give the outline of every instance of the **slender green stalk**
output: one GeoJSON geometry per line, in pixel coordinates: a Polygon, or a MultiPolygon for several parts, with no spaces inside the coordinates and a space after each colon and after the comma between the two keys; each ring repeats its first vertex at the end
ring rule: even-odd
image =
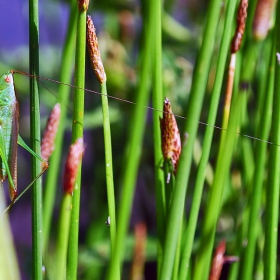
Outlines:
{"type": "MultiPolygon", "coordinates": [[[[242,251],[242,241],[244,240],[243,237],[243,233],[242,229],[244,228],[244,222],[243,224],[239,226],[235,240],[234,245],[234,249],[235,247],[234,253],[236,256],[240,256],[242,251]]],[[[228,280],[237,280],[240,267],[240,262],[236,262],[231,265],[230,271],[228,276],[228,280]]],[[[245,218],[244,220],[246,221],[245,218]]]]}
{"type": "MultiPolygon", "coordinates": [[[[254,174],[253,179],[253,186],[251,189],[251,195],[250,212],[247,237],[248,243],[245,251],[244,260],[244,265],[242,271],[242,279],[251,279],[253,274],[253,269],[255,258],[255,252],[257,239],[259,235],[259,227],[257,222],[259,219],[259,214],[261,207],[262,193],[262,189],[264,180],[265,170],[264,168],[266,160],[267,148],[267,143],[262,141],[257,141],[256,146],[256,150],[255,155],[256,165],[254,174]]],[[[273,50],[271,53],[271,60],[268,77],[267,84],[266,96],[259,127],[258,138],[263,140],[267,140],[269,136],[271,119],[271,110],[273,94],[274,76],[274,64],[275,56],[273,50]]]]}
{"type": "Polygon", "coordinates": [[[266,94],[267,78],[268,80],[269,69],[270,63],[269,65],[270,58],[271,46],[271,42],[273,41],[271,37],[269,37],[269,39],[264,42],[262,46],[261,53],[263,54],[259,60],[256,75],[260,79],[257,79],[257,86],[258,90],[256,106],[255,119],[256,119],[255,126],[255,135],[257,135],[259,129],[259,125],[261,117],[261,113],[263,112],[263,107],[265,102],[266,94]]]}
{"type": "MultiPolygon", "coordinates": [[[[76,86],[74,94],[74,104],[72,130],[72,144],[79,138],[83,138],[83,128],[84,106],[84,90],[81,90],[84,88],[85,72],[85,62],[86,40],[86,9],[80,9],[78,16],[77,26],[76,45],[75,70],[75,86],[76,86]]],[[[67,275],[67,279],[76,279],[77,275],[78,249],[79,216],[80,201],[81,173],[81,167],[78,173],[76,181],[76,186],[73,193],[72,204],[72,209],[71,222],[69,236],[69,249],[68,254],[67,275]]]]}
{"type": "Polygon", "coordinates": [[[15,250],[13,241],[13,237],[10,226],[9,219],[9,215],[3,214],[6,207],[5,202],[3,183],[1,181],[0,186],[0,229],[1,233],[0,240],[0,246],[1,250],[0,259],[0,279],[8,279],[16,280],[20,279],[20,274],[15,250]]]}
{"type": "Polygon", "coordinates": [[[107,279],[115,280],[120,278],[121,267],[123,256],[123,249],[130,216],[137,173],[142,147],[142,141],[144,132],[146,113],[146,106],[148,102],[149,84],[150,70],[152,58],[151,48],[152,40],[152,32],[153,28],[151,27],[150,10],[148,10],[150,16],[146,19],[144,15],[143,25],[143,34],[141,52],[140,54],[139,81],[136,100],[135,110],[130,124],[129,137],[127,148],[125,156],[124,169],[123,190],[118,218],[118,224],[115,249],[113,253],[113,257],[110,261],[107,279]]]}
{"type": "MultiPolygon", "coordinates": [[[[58,98],[61,105],[61,114],[59,128],[57,132],[55,144],[55,149],[53,153],[50,161],[49,168],[47,174],[44,198],[43,205],[43,227],[44,231],[43,240],[43,253],[45,254],[48,245],[51,221],[57,188],[57,178],[59,173],[61,161],[60,161],[62,150],[62,144],[65,126],[66,115],[67,111],[67,103],[69,98],[70,88],[60,84],[58,91],[58,98]]],[[[69,84],[71,80],[73,67],[74,58],[75,42],[75,38],[76,32],[75,27],[77,23],[77,17],[78,15],[76,9],[77,5],[76,0],[72,0],[71,5],[71,11],[70,15],[69,20],[68,30],[64,47],[62,54],[62,57],[60,73],[60,81],[64,83],[69,84]]]]}
{"type": "MultiPolygon", "coordinates": [[[[266,204],[265,231],[264,263],[264,279],[276,279],[277,252],[278,226],[279,204],[279,183],[280,155],[280,149],[279,145],[280,141],[280,69],[279,62],[275,57],[275,72],[273,104],[272,123],[272,127],[271,131],[272,135],[271,140],[276,145],[271,145],[269,159],[269,167],[268,180],[266,192],[267,198],[266,204]]],[[[276,50],[279,51],[280,43],[280,3],[277,2],[275,38],[276,46],[276,50]]],[[[274,51],[271,55],[275,55],[274,51]]]]}
{"type": "Polygon", "coordinates": [[[210,198],[206,208],[202,231],[201,242],[197,258],[193,279],[197,280],[202,279],[207,279],[209,275],[209,271],[210,267],[212,250],[213,249],[216,227],[220,211],[222,194],[226,179],[228,175],[231,160],[236,139],[236,133],[240,118],[240,107],[244,101],[245,95],[239,94],[232,102],[230,117],[227,131],[225,140],[221,142],[220,150],[218,155],[217,164],[213,186],[210,191],[210,198]]]}
{"type": "Polygon", "coordinates": [[[153,126],[154,148],[155,172],[156,203],[157,223],[158,246],[157,247],[157,262],[158,268],[159,270],[162,258],[162,253],[164,238],[164,228],[165,212],[166,204],[165,206],[164,183],[164,174],[161,169],[162,161],[161,141],[160,120],[162,116],[161,110],[163,106],[162,79],[162,37],[161,33],[162,27],[161,21],[162,21],[162,0],[156,0],[154,1],[149,1],[150,8],[153,12],[154,38],[154,44],[153,42],[154,49],[154,53],[153,68],[152,67],[153,75],[153,83],[152,102],[153,106],[156,110],[153,111],[153,126]]]}
{"type": "MultiPolygon", "coordinates": [[[[107,191],[108,205],[110,221],[110,228],[111,248],[115,248],[116,232],[116,227],[115,204],[114,186],[113,175],[113,170],[112,151],[111,136],[110,125],[109,110],[107,93],[106,82],[101,84],[101,96],[103,116],[104,143],[105,145],[105,161],[106,173],[107,191]]],[[[112,254],[113,249],[110,253],[112,254]]]]}
{"type": "MultiPolygon", "coordinates": [[[[182,25],[178,22],[170,15],[165,11],[163,11],[162,16],[162,27],[163,33],[167,34],[169,37],[181,43],[190,43],[192,40],[191,44],[193,44],[193,40],[197,38],[193,38],[191,33],[189,29],[182,25]]],[[[197,42],[194,43],[197,45],[197,42]]],[[[155,21],[156,23],[156,19],[155,17],[155,21]]]]}
{"type": "Polygon", "coordinates": [[[200,205],[201,198],[205,179],[205,172],[209,157],[217,112],[220,96],[228,51],[229,49],[230,39],[231,33],[227,30],[230,30],[234,16],[235,9],[237,0],[228,2],[224,29],[221,44],[217,66],[217,71],[213,89],[212,96],[207,123],[209,124],[206,129],[203,144],[202,153],[199,165],[196,184],[195,184],[191,211],[188,226],[186,232],[185,242],[182,255],[179,279],[181,280],[186,279],[188,272],[191,253],[192,252],[194,236],[197,222],[200,205]]]}
{"type": "Polygon", "coordinates": [[[198,122],[201,111],[202,104],[206,86],[208,73],[210,65],[211,57],[215,40],[215,34],[218,24],[220,9],[220,2],[217,0],[213,0],[210,2],[203,40],[201,50],[199,54],[195,70],[191,92],[190,99],[188,103],[185,130],[189,135],[187,143],[183,148],[179,163],[176,181],[176,184],[171,205],[171,211],[167,223],[167,229],[164,247],[164,253],[162,267],[160,274],[160,279],[171,279],[172,270],[179,230],[178,224],[180,226],[184,208],[185,197],[192,159],[192,153],[198,126],[198,122]]]}
{"type": "MultiPolygon", "coordinates": [[[[173,172],[173,167],[171,161],[172,160],[165,160],[163,164],[164,176],[164,188],[165,194],[163,194],[163,198],[166,199],[162,202],[165,202],[164,207],[163,209],[166,210],[162,213],[159,213],[162,215],[165,220],[167,215],[170,211],[170,207],[172,195],[175,185],[175,178],[173,172]]],[[[165,224],[163,220],[163,228],[164,229],[165,224]]],[[[164,232],[162,232],[162,236],[164,239],[164,232]]]]}
{"type": "MultiPolygon", "coordinates": [[[[42,182],[40,177],[34,184],[32,190],[32,237],[33,245],[32,243],[33,271],[33,279],[37,280],[42,279],[42,182]]],[[[37,76],[39,75],[39,30],[38,7],[38,0],[31,0],[29,3],[29,47],[30,51],[29,55],[30,59],[30,74],[37,76]]],[[[40,155],[40,146],[41,142],[40,129],[40,110],[39,101],[38,80],[31,78],[30,81],[30,110],[31,142],[31,147],[34,152],[40,155]]],[[[41,162],[36,158],[32,157],[32,178],[35,178],[41,171],[41,162]]]]}
{"type": "Polygon", "coordinates": [[[58,234],[56,250],[55,259],[55,274],[54,274],[56,279],[65,279],[66,266],[67,252],[68,245],[69,229],[71,217],[71,211],[72,195],[67,193],[63,195],[63,197],[61,205],[60,214],[58,225],[58,234]]]}
{"type": "Polygon", "coordinates": [[[177,280],[178,278],[179,273],[180,259],[181,252],[182,238],[183,225],[183,221],[182,220],[180,227],[179,235],[177,245],[175,256],[174,264],[173,269],[172,276],[172,280],[177,280]]]}
{"type": "Polygon", "coordinates": [[[248,10],[248,14],[246,22],[246,28],[245,32],[246,36],[247,36],[251,39],[253,36],[252,31],[253,22],[255,14],[255,10],[257,5],[258,0],[250,0],[249,3],[248,10]]]}

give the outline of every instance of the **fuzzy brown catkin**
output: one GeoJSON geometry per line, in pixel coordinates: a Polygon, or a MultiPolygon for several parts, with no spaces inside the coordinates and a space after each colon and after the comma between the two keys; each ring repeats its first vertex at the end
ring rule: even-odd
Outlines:
{"type": "Polygon", "coordinates": [[[74,186],[79,166],[81,162],[84,151],[84,144],[82,138],[79,138],[75,143],[71,145],[68,154],[66,162],[65,170],[64,175],[64,181],[63,185],[64,193],[72,194],[74,189],[74,186]]]}
{"type": "Polygon", "coordinates": [[[240,4],[239,5],[237,17],[237,26],[236,31],[231,44],[231,53],[235,53],[240,49],[242,41],[243,36],[245,29],[246,20],[247,16],[248,0],[241,0],[240,4]]]}
{"type": "Polygon", "coordinates": [[[87,19],[87,46],[92,66],[97,78],[101,84],[105,82],[106,80],[106,76],[99,49],[98,42],[94,26],[92,20],[90,16],[88,16],[87,19]]]}
{"type": "Polygon", "coordinates": [[[166,97],[165,99],[163,108],[164,114],[163,112],[163,117],[160,121],[161,130],[162,144],[162,151],[164,159],[167,160],[171,159],[171,160],[173,167],[174,173],[176,173],[179,159],[181,151],[181,140],[179,131],[175,117],[172,112],[170,101],[166,97]]]}
{"type": "Polygon", "coordinates": [[[48,119],[41,146],[41,154],[42,158],[48,161],[55,147],[55,144],[54,144],[59,124],[61,111],[60,105],[58,102],[54,107],[48,119]]]}
{"type": "Polygon", "coordinates": [[[275,0],[258,0],[256,8],[253,23],[253,35],[256,40],[264,40],[267,35],[268,31],[270,27],[271,17],[272,19],[273,10],[275,2],[275,0]]]}

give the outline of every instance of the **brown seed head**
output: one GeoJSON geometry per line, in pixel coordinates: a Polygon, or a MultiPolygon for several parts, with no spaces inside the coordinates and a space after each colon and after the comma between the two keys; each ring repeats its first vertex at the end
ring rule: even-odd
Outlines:
{"type": "Polygon", "coordinates": [[[78,0],[78,8],[80,12],[84,12],[88,10],[89,2],[89,0],[78,0]]]}
{"type": "Polygon", "coordinates": [[[160,121],[161,129],[162,147],[162,151],[164,159],[167,160],[171,159],[172,165],[173,165],[174,173],[176,173],[178,161],[180,156],[181,150],[181,140],[179,131],[175,117],[172,112],[171,107],[170,101],[166,98],[165,98],[163,110],[164,111],[163,116],[163,117],[160,121]]]}
{"type": "Polygon", "coordinates": [[[270,23],[272,16],[274,5],[276,1],[274,0],[259,0],[257,3],[253,24],[253,35],[256,40],[261,40],[265,39],[266,36],[270,27],[270,23]]]}
{"type": "Polygon", "coordinates": [[[231,52],[234,53],[236,53],[240,48],[242,41],[243,36],[245,29],[246,20],[247,16],[248,0],[241,0],[238,11],[237,18],[237,26],[235,34],[232,40],[231,48],[231,52]]]}
{"type": "Polygon", "coordinates": [[[98,79],[101,84],[106,81],[106,76],[101,57],[99,49],[98,42],[93,22],[90,16],[87,16],[87,45],[93,69],[98,79]]]}
{"type": "Polygon", "coordinates": [[[58,102],[54,107],[48,119],[41,146],[41,154],[42,158],[48,161],[51,155],[55,148],[54,144],[59,124],[61,111],[60,105],[58,102]]]}
{"type": "Polygon", "coordinates": [[[73,190],[74,190],[74,186],[77,174],[82,158],[84,151],[84,144],[82,138],[79,138],[75,143],[71,145],[69,150],[65,168],[64,177],[64,184],[63,189],[64,187],[64,193],[72,194],[73,190]]]}

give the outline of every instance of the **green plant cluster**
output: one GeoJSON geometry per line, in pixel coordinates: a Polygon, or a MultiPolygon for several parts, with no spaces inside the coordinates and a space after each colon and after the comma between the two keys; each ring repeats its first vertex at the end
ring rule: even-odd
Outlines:
{"type": "MultiPolygon", "coordinates": [[[[235,54],[231,54],[231,41],[236,31],[236,20],[239,4],[237,0],[225,1],[213,0],[184,3],[168,0],[163,3],[159,0],[90,2],[88,10],[78,11],[76,1],[68,1],[69,11],[68,28],[59,63],[57,59],[50,60],[56,70],[52,78],[62,83],[42,82],[55,93],[61,105],[61,120],[54,151],[43,181],[38,180],[32,188],[32,197],[28,202],[32,207],[32,256],[29,274],[35,279],[158,279],[209,279],[215,249],[222,240],[226,241],[226,255],[236,256],[239,260],[229,266],[228,272],[223,271],[221,279],[279,279],[277,261],[280,149],[280,2],[270,1],[275,7],[270,15],[268,33],[262,37],[255,35],[253,28],[258,0],[249,1],[246,23],[240,50],[235,54]],[[163,103],[166,96],[170,100],[181,134],[182,149],[176,174],[162,158],[160,119],[163,115],[163,103]],[[85,154],[73,195],[63,194],[60,180],[66,145],[83,137],[85,145],[85,154]],[[100,85],[94,75],[86,50],[86,14],[91,14],[93,20],[102,18],[102,24],[96,25],[100,51],[107,78],[106,82],[100,85]],[[232,95],[227,109],[225,102],[232,81],[232,95]],[[153,264],[153,269],[148,273],[148,264],[153,264]]],[[[44,110],[52,106],[49,98],[43,96],[39,79],[30,79],[31,149],[40,154],[40,114],[44,120],[44,110]]],[[[43,77],[49,73],[39,44],[38,2],[30,0],[30,51],[29,74],[43,77]]],[[[0,220],[1,235],[0,244],[6,244],[0,255],[0,279],[19,279],[19,270],[6,217],[0,220]],[[11,253],[10,261],[3,255],[11,253]],[[2,270],[2,259],[7,262],[2,270]]],[[[33,177],[40,173],[40,163],[36,158],[31,164],[33,177]]],[[[27,82],[19,76],[14,82],[19,96],[21,91],[20,86],[27,82]]],[[[1,68],[10,65],[18,67],[13,60],[1,59],[1,68]]],[[[11,211],[21,211],[21,198],[11,211]]],[[[60,4],[54,1],[53,7],[60,4]]]]}

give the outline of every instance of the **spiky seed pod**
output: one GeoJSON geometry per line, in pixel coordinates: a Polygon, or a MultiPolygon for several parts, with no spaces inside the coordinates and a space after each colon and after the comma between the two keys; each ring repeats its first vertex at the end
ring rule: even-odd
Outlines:
{"type": "Polygon", "coordinates": [[[163,156],[165,160],[171,160],[173,166],[174,172],[175,174],[177,170],[178,161],[180,156],[181,150],[181,140],[179,131],[175,117],[172,112],[170,101],[166,97],[165,99],[163,109],[163,117],[160,121],[161,128],[161,132],[162,144],[161,142],[163,156]]]}
{"type": "Polygon", "coordinates": [[[248,0],[241,0],[240,4],[239,5],[237,17],[237,26],[235,34],[232,40],[231,49],[231,53],[236,53],[240,48],[242,41],[243,36],[245,29],[246,20],[247,16],[248,0]]]}
{"type": "Polygon", "coordinates": [[[253,24],[253,35],[256,40],[264,40],[270,28],[270,24],[274,7],[274,5],[276,1],[274,0],[259,0],[257,3],[253,24]]]}
{"type": "Polygon", "coordinates": [[[68,154],[65,168],[64,177],[64,186],[63,184],[64,193],[72,194],[74,189],[74,186],[79,166],[81,162],[84,151],[84,144],[82,138],[79,138],[75,143],[71,145],[68,154]]]}
{"type": "Polygon", "coordinates": [[[239,260],[238,257],[232,256],[224,256],[226,249],[226,241],[224,240],[222,240],[219,244],[215,251],[215,253],[213,259],[211,269],[209,277],[209,280],[219,280],[224,263],[229,262],[234,262],[239,260]]]}
{"type": "Polygon", "coordinates": [[[90,16],[87,16],[87,44],[88,50],[93,68],[98,80],[101,84],[106,81],[106,75],[101,58],[100,52],[99,49],[98,42],[93,22],[90,16]]]}
{"type": "Polygon", "coordinates": [[[78,0],[78,8],[80,12],[84,12],[88,10],[89,2],[89,0],[78,0]]]}
{"type": "Polygon", "coordinates": [[[41,154],[42,158],[48,161],[51,155],[55,148],[54,144],[59,124],[60,120],[61,108],[59,103],[57,103],[54,107],[48,119],[41,146],[41,154]]]}

